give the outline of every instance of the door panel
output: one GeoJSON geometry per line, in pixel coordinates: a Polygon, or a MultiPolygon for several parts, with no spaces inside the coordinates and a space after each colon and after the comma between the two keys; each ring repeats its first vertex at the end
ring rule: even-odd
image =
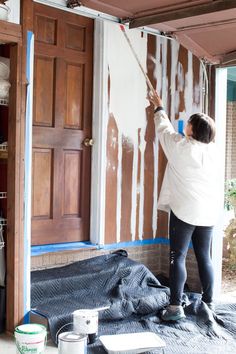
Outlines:
{"type": "Polygon", "coordinates": [[[83,102],[84,80],[84,68],[81,64],[77,65],[67,64],[66,69],[67,76],[66,97],[67,111],[65,117],[65,128],[81,129],[83,126],[83,102]]]}
{"type": "Polygon", "coordinates": [[[49,7],[34,3],[35,59],[34,109],[33,126],[33,159],[32,224],[32,244],[45,244],[89,240],[89,222],[90,178],[91,150],[83,145],[83,140],[91,135],[92,75],[93,69],[92,65],[93,61],[92,55],[93,45],[93,20],[49,7]]]}
{"type": "Polygon", "coordinates": [[[40,16],[40,10],[39,8],[39,13],[35,16],[36,20],[35,25],[35,40],[39,42],[47,43],[52,45],[56,45],[56,40],[57,36],[56,32],[57,26],[57,19],[50,18],[45,16],[40,16]]]}
{"type": "Polygon", "coordinates": [[[34,85],[35,83],[34,98],[34,107],[33,124],[43,126],[53,126],[53,108],[54,102],[53,98],[54,92],[54,85],[55,77],[54,79],[55,66],[55,62],[53,58],[35,56],[35,78],[34,85]]]}
{"type": "Polygon", "coordinates": [[[69,23],[66,23],[66,48],[74,49],[75,50],[84,52],[85,50],[85,46],[86,42],[85,41],[86,32],[86,28],[81,26],[77,26],[69,23]]]}
{"type": "Polygon", "coordinates": [[[64,211],[63,216],[68,217],[73,215],[81,218],[81,181],[82,153],[78,151],[64,151],[64,167],[65,165],[64,174],[64,211]]]}
{"type": "Polygon", "coordinates": [[[33,177],[33,194],[32,217],[34,219],[42,218],[47,219],[51,218],[51,206],[52,208],[51,199],[51,194],[52,188],[51,184],[52,178],[52,150],[48,149],[39,149],[35,148],[32,155],[33,177]]]}

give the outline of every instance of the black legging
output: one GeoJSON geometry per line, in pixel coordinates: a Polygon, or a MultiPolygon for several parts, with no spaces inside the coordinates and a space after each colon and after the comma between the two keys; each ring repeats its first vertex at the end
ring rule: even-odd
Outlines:
{"type": "Polygon", "coordinates": [[[170,243],[170,290],[171,294],[170,301],[170,305],[181,305],[184,286],[187,276],[185,261],[191,239],[198,264],[198,269],[202,287],[202,300],[207,303],[212,302],[214,277],[210,251],[211,250],[212,234],[213,226],[195,226],[184,222],[177,218],[171,210],[169,227],[170,243]]]}

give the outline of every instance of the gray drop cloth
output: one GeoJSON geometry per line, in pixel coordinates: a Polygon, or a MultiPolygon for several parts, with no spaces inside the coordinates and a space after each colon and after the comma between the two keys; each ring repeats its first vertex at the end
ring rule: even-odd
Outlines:
{"type": "MultiPolygon", "coordinates": [[[[101,256],[78,262],[62,267],[32,272],[31,293],[32,309],[36,312],[47,317],[53,342],[57,342],[57,333],[63,325],[72,322],[72,312],[78,309],[94,308],[109,305],[109,309],[99,313],[99,335],[147,331],[152,331],[158,334],[167,344],[165,353],[194,354],[211,354],[236,353],[236,304],[226,304],[218,305],[214,315],[201,300],[199,294],[193,294],[189,293],[184,295],[186,319],[175,324],[163,323],[160,319],[160,312],[168,304],[169,296],[169,289],[162,286],[156,278],[144,265],[127,258],[125,252],[116,252],[118,253],[101,256]]],[[[99,340],[94,344],[89,346],[88,353],[105,353],[99,340]]],[[[63,328],[61,332],[72,330],[72,324],[63,328]]]]}

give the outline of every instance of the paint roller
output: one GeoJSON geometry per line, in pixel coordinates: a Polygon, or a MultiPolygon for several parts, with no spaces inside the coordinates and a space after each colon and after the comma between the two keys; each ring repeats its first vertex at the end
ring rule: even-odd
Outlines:
{"type": "Polygon", "coordinates": [[[126,40],[137,62],[145,78],[147,84],[149,88],[153,95],[157,95],[156,91],[153,86],[143,67],[136,53],[128,36],[125,30],[125,29],[124,25],[120,25],[120,28],[123,33],[126,40]]]}

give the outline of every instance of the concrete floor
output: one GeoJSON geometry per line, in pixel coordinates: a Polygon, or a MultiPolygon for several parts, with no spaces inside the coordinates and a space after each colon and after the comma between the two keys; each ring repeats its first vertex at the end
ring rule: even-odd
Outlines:
{"type": "MultiPolygon", "coordinates": [[[[0,334],[0,354],[16,354],[16,348],[14,338],[13,336],[9,336],[5,334],[0,334]]],[[[221,294],[220,298],[219,298],[218,302],[227,303],[236,303],[236,290],[234,289],[233,291],[221,294]]],[[[45,354],[58,354],[58,350],[56,346],[50,341],[48,341],[46,348],[45,354]]]]}
{"type": "MultiPolygon", "coordinates": [[[[0,353],[3,354],[16,354],[16,349],[15,342],[13,336],[8,336],[4,334],[0,334],[0,353]]],[[[47,345],[46,349],[45,354],[54,354],[58,353],[58,351],[57,347],[55,347],[53,343],[49,342],[47,345]]]]}

